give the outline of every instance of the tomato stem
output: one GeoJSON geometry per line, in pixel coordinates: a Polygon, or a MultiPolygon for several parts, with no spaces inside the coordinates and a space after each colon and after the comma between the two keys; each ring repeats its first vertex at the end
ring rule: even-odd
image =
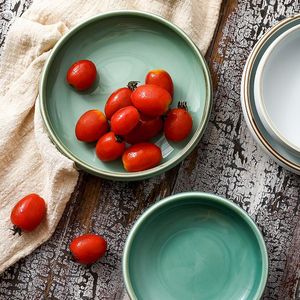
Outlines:
{"type": "Polygon", "coordinates": [[[179,101],[177,107],[182,109],[186,109],[184,110],[188,111],[187,102],[185,101],[179,101]]]}
{"type": "Polygon", "coordinates": [[[118,143],[122,143],[123,141],[123,140],[122,136],[118,135],[115,135],[116,139],[116,140],[118,143]]]}
{"type": "Polygon", "coordinates": [[[137,87],[138,83],[141,83],[138,81],[131,81],[129,82],[128,82],[127,86],[130,90],[134,91],[137,87]]]}
{"type": "Polygon", "coordinates": [[[13,231],[13,235],[19,234],[17,235],[21,236],[22,232],[21,228],[20,228],[15,225],[14,224],[13,228],[10,228],[11,231],[13,231]]]}

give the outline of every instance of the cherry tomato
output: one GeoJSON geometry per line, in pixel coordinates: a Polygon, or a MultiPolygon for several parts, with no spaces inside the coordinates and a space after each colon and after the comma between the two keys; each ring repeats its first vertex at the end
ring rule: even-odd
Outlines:
{"type": "Polygon", "coordinates": [[[14,225],[14,234],[19,233],[20,234],[22,230],[25,231],[33,231],[41,222],[45,216],[46,212],[46,206],[45,202],[43,198],[36,194],[30,194],[20,200],[14,207],[11,213],[11,221],[14,225]]]}
{"type": "Polygon", "coordinates": [[[92,62],[88,60],[80,60],[76,62],[69,68],[69,69],[67,73],[66,79],[69,84],[73,86],[76,90],[81,91],[83,91],[91,87],[95,81],[97,76],[97,72],[96,67],[93,62],[92,62]]]}
{"type": "Polygon", "coordinates": [[[127,106],[131,106],[132,105],[131,98],[132,91],[136,88],[138,82],[136,81],[133,81],[129,82],[127,87],[124,87],[119,89],[112,93],[110,97],[108,99],[105,106],[105,112],[107,119],[111,119],[112,115],[118,110],[127,106]]]}
{"type": "Polygon", "coordinates": [[[171,141],[178,142],[184,140],[190,133],[192,129],[193,123],[191,115],[189,113],[186,108],[186,105],[181,103],[178,108],[173,109],[168,112],[164,125],[164,133],[166,138],[171,141]]]}
{"type": "Polygon", "coordinates": [[[140,120],[138,124],[129,134],[124,137],[125,141],[130,144],[134,144],[148,141],[155,137],[155,136],[159,134],[163,127],[163,123],[161,117],[151,118],[140,114],[140,120]]]}
{"type": "Polygon", "coordinates": [[[100,160],[105,161],[111,161],[115,160],[120,157],[121,157],[125,150],[125,142],[121,140],[119,136],[116,136],[114,132],[109,132],[105,134],[104,134],[98,141],[96,145],[96,154],[100,160]]]}
{"type": "Polygon", "coordinates": [[[129,106],[122,108],[115,113],[114,114],[111,119],[111,129],[115,134],[120,135],[126,135],[132,130],[133,130],[138,123],[140,118],[140,115],[137,109],[133,106],[129,106]]]}
{"type": "Polygon", "coordinates": [[[146,170],[154,167],[158,165],[162,158],[162,154],[160,148],[154,144],[150,143],[140,143],[132,146],[127,149],[124,153],[122,157],[123,164],[125,169],[130,172],[134,172],[146,170]]]}
{"type": "Polygon", "coordinates": [[[146,76],[145,83],[148,84],[152,84],[157,85],[167,90],[170,94],[173,99],[174,86],[173,88],[173,82],[171,77],[167,71],[160,69],[156,69],[158,70],[150,70],[146,76]]]}
{"type": "Polygon", "coordinates": [[[149,116],[154,117],[161,116],[167,111],[170,104],[172,100],[171,96],[168,91],[164,89],[159,86],[150,84],[146,84],[138,87],[134,90],[131,96],[132,102],[135,107],[142,113],[149,116]]]}
{"type": "Polygon", "coordinates": [[[84,234],[73,239],[71,243],[70,244],[70,250],[72,254],[76,260],[77,261],[82,264],[91,264],[95,262],[102,257],[105,253],[107,249],[107,244],[106,240],[102,237],[98,235],[94,234],[84,234]]]}
{"type": "Polygon", "coordinates": [[[97,110],[89,110],[82,115],[77,122],[75,130],[75,133],[78,140],[86,142],[93,142],[98,140],[103,134],[107,132],[108,128],[108,123],[105,116],[101,111],[97,110]]]}

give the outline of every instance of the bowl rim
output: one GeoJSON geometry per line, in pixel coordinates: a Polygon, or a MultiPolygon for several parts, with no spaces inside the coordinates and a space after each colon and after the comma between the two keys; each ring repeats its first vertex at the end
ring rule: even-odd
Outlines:
{"type": "Polygon", "coordinates": [[[299,155],[300,153],[300,147],[295,144],[287,139],[277,126],[276,126],[274,122],[271,118],[266,107],[265,102],[265,98],[263,97],[263,93],[264,87],[262,82],[263,80],[263,75],[267,64],[270,60],[272,54],[281,43],[292,34],[300,29],[300,23],[282,33],[275,39],[264,53],[257,68],[254,84],[254,89],[257,95],[255,98],[255,103],[257,103],[257,110],[262,122],[268,130],[271,135],[280,143],[282,143],[286,146],[292,151],[299,155]]]}
{"type": "Polygon", "coordinates": [[[75,168],[86,171],[94,175],[111,180],[126,181],[132,181],[146,179],[163,173],[172,168],[179,163],[188,155],[189,155],[199,142],[203,135],[208,122],[212,107],[212,82],[210,72],[207,64],[203,56],[200,51],[188,35],[176,25],[165,19],[155,14],[147,12],[134,10],[117,10],[99,14],[85,20],[73,28],[58,41],[54,47],[43,68],[40,81],[39,90],[39,99],[41,115],[50,138],[59,151],[73,161],[75,168]],[[141,17],[155,21],[163,25],[172,30],[189,45],[198,59],[201,66],[202,66],[205,83],[206,95],[203,114],[198,127],[188,143],[171,159],[151,169],[137,172],[117,172],[101,170],[86,163],[70,151],[59,138],[55,133],[48,114],[46,104],[46,95],[47,77],[51,65],[57,53],[69,38],[86,26],[94,22],[104,19],[117,16],[126,16],[141,17]]]}
{"type": "Polygon", "coordinates": [[[296,14],[296,15],[288,17],[280,21],[275,25],[269,29],[267,31],[259,40],[255,45],[250,53],[245,65],[242,77],[241,90],[241,100],[243,112],[248,126],[255,139],[257,140],[262,149],[276,161],[285,168],[300,175],[300,165],[294,162],[287,158],[281,153],[274,149],[270,142],[266,139],[257,124],[257,122],[253,114],[253,111],[250,99],[250,79],[252,75],[253,69],[254,64],[259,54],[267,41],[277,32],[289,24],[300,20],[300,14],[296,14]]]}
{"type": "Polygon", "coordinates": [[[176,194],[167,197],[154,204],[143,213],[134,224],[130,231],[125,244],[122,259],[122,270],[126,289],[129,295],[132,300],[138,299],[132,286],[129,273],[129,261],[131,246],[140,227],[148,217],[157,212],[163,207],[173,202],[180,202],[184,203],[187,197],[196,199],[200,201],[211,201],[229,209],[242,218],[246,223],[254,234],[259,245],[262,261],[262,270],[260,282],[255,297],[251,300],[259,300],[261,297],[265,288],[268,276],[268,255],[266,245],[264,240],[262,234],[255,223],[245,211],[236,204],[225,198],[210,193],[200,192],[186,192],[182,193],[176,194]]]}

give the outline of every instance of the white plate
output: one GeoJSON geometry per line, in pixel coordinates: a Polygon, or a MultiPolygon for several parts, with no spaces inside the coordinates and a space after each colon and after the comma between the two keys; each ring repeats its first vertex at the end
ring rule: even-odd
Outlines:
{"type": "Polygon", "coordinates": [[[300,119],[299,115],[300,111],[300,24],[291,28],[278,36],[271,44],[264,53],[257,68],[254,84],[255,104],[260,118],[266,129],[274,139],[283,144],[298,155],[300,155],[300,136],[299,132],[300,126],[300,119]]]}
{"type": "Polygon", "coordinates": [[[257,43],[251,53],[246,63],[242,79],[241,90],[241,102],[245,119],[249,128],[255,139],[266,153],[282,166],[287,169],[295,173],[300,174],[300,156],[286,147],[283,143],[279,143],[266,129],[259,116],[256,105],[256,101],[254,93],[254,83],[257,73],[257,69],[265,52],[276,38],[291,28],[300,25],[300,14],[286,19],[284,19],[268,31],[257,43]]]}

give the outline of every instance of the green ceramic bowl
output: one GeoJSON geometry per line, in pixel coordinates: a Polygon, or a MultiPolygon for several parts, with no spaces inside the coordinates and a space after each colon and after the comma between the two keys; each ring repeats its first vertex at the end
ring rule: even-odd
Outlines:
{"type": "Polygon", "coordinates": [[[42,116],[50,136],[54,143],[61,152],[74,161],[77,167],[91,173],[105,178],[117,180],[138,180],[153,176],[166,171],[177,164],[188,155],[200,140],[207,123],[211,107],[211,84],[209,72],[204,59],[197,48],[185,33],[174,25],[162,18],[148,13],[133,11],[117,11],[99,15],[87,20],[74,28],[57,43],[47,61],[42,74],[40,86],[40,104],[42,116]],[[174,81],[175,91],[173,106],[176,106],[178,101],[185,100],[193,117],[194,123],[192,134],[186,141],[178,144],[169,143],[162,136],[153,141],[161,147],[163,154],[163,160],[160,165],[152,169],[140,172],[129,173],[124,170],[121,161],[106,163],[101,162],[95,155],[95,144],[88,144],[77,141],[74,131],[75,125],[79,117],[86,111],[90,109],[99,109],[103,111],[106,100],[113,91],[120,87],[126,86],[129,80],[138,80],[144,83],[145,76],[148,71],[157,68],[166,69],[171,75],[174,81]],[[65,78],[67,71],[71,64],[80,59],[90,59],[95,63],[100,74],[99,81],[92,91],[84,93],[78,93],[67,84],[65,78]]]}
{"type": "Polygon", "coordinates": [[[268,259],[266,247],[262,236],[255,224],[247,214],[239,207],[226,199],[210,194],[194,192],[178,194],[167,198],[155,204],[142,215],[133,227],[126,242],[123,257],[123,273],[127,290],[131,299],[146,300],[156,299],[165,300],[180,300],[184,299],[211,300],[229,299],[234,300],[258,300],[262,295],[266,283],[268,270],[268,259]]]}

